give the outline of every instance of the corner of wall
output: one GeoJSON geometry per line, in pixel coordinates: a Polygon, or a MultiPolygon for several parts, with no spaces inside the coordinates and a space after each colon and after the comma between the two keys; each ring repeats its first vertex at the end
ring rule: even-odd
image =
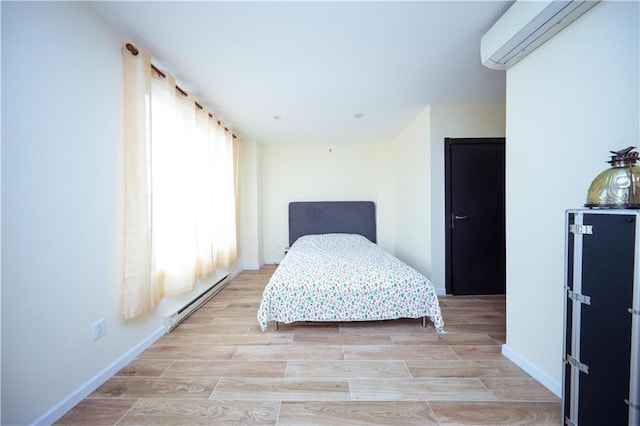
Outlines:
{"type": "Polygon", "coordinates": [[[160,338],[166,334],[166,329],[164,326],[159,328],[109,365],[88,381],[75,390],[38,418],[31,423],[34,425],[48,425],[53,424],[68,412],[119,371],[160,338]]]}

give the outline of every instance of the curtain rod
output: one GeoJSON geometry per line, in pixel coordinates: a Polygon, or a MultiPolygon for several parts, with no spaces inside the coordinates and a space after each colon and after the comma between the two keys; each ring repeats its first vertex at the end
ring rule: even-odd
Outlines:
{"type": "MultiPolygon", "coordinates": [[[[133,45],[130,42],[125,45],[126,48],[132,55],[137,56],[139,52],[137,48],[133,45]]],[[[162,79],[166,78],[166,74],[156,67],[155,65],[151,64],[151,69],[159,75],[162,79]]],[[[174,87],[180,92],[182,96],[187,97],[188,93],[177,85],[174,87]]],[[[195,104],[199,109],[204,110],[203,106],[198,103],[194,101],[195,104]]],[[[217,124],[222,125],[223,123],[219,120],[217,120],[217,124]]],[[[237,138],[235,134],[232,133],[232,137],[235,139],[237,138]]],[[[228,132],[229,130],[225,125],[224,130],[228,132]]],[[[208,117],[213,118],[213,116],[210,112],[208,117]]]]}

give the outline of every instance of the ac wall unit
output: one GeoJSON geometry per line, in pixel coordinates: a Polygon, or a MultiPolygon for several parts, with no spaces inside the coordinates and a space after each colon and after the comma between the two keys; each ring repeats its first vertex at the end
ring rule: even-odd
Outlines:
{"type": "Polygon", "coordinates": [[[534,0],[517,0],[487,32],[481,39],[481,60],[483,65],[489,68],[501,70],[508,69],[550,38],[597,4],[601,0],[534,0]]]}

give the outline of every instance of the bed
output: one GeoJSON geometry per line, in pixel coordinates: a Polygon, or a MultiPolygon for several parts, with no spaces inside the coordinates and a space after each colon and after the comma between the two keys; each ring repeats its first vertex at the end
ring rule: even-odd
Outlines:
{"type": "Polygon", "coordinates": [[[269,321],[274,321],[274,330],[278,328],[278,323],[315,322],[376,321],[404,318],[422,319],[424,328],[428,317],[437,333],[445,333],[444,324],[435,290],[424,276],[376,245],[375,206],[372,202],[299,202],[289,204],[289,236],[290,248],[265,287],[257,318],[262,331],[266,331],[269,321]]]}

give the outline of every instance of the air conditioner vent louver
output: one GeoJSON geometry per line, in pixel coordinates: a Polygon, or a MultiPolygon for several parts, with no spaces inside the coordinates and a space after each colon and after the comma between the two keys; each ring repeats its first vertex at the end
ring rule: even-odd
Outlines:
{"type": "Polygon", "coordinates": [[[483,65],[489,68],[503,70],[512,66],[550,38],[597,4],[601,0],[551,0],[529,1],[518,0],[507,11],[491,28],[481,39],[481,58],[483,65]]]}

